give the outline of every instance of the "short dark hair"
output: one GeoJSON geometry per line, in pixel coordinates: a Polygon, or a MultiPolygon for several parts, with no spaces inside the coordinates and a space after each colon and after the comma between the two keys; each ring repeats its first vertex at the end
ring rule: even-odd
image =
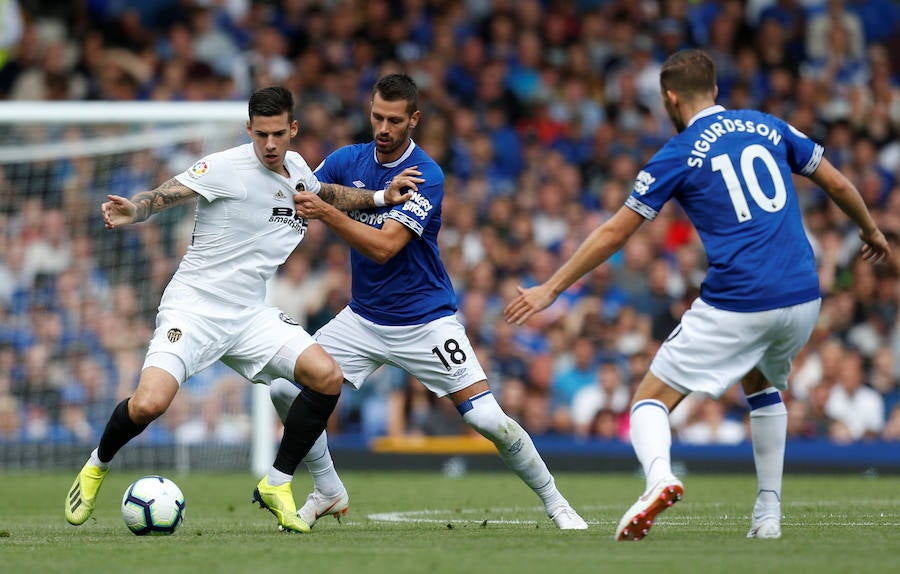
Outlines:
{"type": "Polygon", "coordinates": [[[400,73],[394,73],[382,77],[376,84],[373,91],[382,97],[385,101],[392,101],[405,100],[407,103],[407,111],[411,116],[418,108],[418,89],[414,81],[410,76],[400,73]]]}
{"type": "Polygon", "coordinates": [[[715,91],[716,83],[716,74],[715,65],[712,59],[706,52],[696,49],[686,49],[674,53],[667,58],[662,66],[660,74],[660,86],[663,91],[670,90],[689,99],[699,96],[706,96],[711,94],[715,91]]]}
{"type": "Polygon", "coordinates": [[[294,121],[294,101],[291,92],[287,89],[281,86],[270,86],[258,90],[251,95],[248,105],[249,115],[251,122],[255,116],[264,116],[269,117],[279,115],[287,111],[289,123],[294,121]]]}

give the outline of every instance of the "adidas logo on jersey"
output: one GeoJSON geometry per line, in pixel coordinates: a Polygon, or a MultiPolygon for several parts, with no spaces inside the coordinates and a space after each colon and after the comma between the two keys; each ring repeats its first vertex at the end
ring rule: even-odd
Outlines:
{"type": "Polygon", "coordinates": [[[282,190],[279,189],[274,195],[274,198],[277,199],[285,199],[286,197],[282,190]]]}

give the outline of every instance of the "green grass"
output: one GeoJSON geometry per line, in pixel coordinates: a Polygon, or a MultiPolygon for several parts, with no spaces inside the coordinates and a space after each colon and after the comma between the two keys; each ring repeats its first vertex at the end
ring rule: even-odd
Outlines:
{"type": "MultiPolygon", "coordinates": [[[[101,491],[95,516],[81,527],[68,526],[63,517],[63,498],[75,472],[70,473],[0,473],[0,563],[5,573],[76,572],[86,574],[143,572],[209,574],[237,572],[378,574],[632,572],[700,573],[727,572],[855,573],[900,571],[900,477],[822,476],[790,476],[785,479],[783,539],[771,541],[745,539],[756,479],[748,475],[686,475],[684,500],[660,516],[649,537],[638,543],[614,543],[611,535],[620,516],[640,493],[644,482],[635,476],[616,474],[557,474],[557,484],[590,524],[588,532],[560,532],[544,515],[536,497],[510,473],[472,473],[453,479],[435,473],[349,472],[344,475],[353,503],[342,525],[331,519],[321,521],[308,536],[276,533],[274,517],[248,503],[256,480],[248,474],[212,474],[170,475],[186,493],[187,521],[173,537],[136,537],[127,530],[119,515],[120,498],[127,484],[140,474],[114,470],[101,491]]],[[[302,502],[311,481],[300,473],[294,483],[295,497],[302,502]]]]}

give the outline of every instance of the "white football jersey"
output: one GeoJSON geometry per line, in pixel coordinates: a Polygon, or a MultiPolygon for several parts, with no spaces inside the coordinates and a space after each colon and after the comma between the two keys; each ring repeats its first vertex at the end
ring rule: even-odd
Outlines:
{"type": "Polygon", "coordinates": [[[199,194],[191,243],[172,280],[231,302],[248,306],[263,303],[266,295],[266,283],[304,237],[308,225],[305,219],[295,217],[292,194],[299,183],[308,191],[318,193],[322,187],[301,155],[295,152],[287,152],[284,164],[290,175],[285,177],[266,168],[255,155],[252,143],[210,154],[174,178],[199,194]]]}

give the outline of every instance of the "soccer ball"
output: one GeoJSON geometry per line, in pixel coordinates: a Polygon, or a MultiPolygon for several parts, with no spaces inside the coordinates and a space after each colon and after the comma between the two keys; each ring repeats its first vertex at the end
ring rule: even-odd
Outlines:
{"type": "Polygon", "coordinates": [[[125,492],[122,500],[121,511],[126,525],[135,535],[169,535],[174,533],[184,521],[185,499],[183,493],[175,483],[164,477],[152,475],[140,478],[131,484],[125,492]]]}

